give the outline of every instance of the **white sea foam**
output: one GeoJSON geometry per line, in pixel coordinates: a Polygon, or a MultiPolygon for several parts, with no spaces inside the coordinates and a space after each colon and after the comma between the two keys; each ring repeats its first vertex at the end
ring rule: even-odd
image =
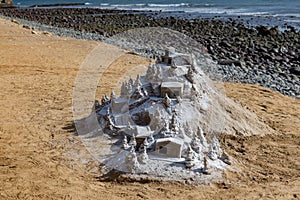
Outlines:
{"type": "Polygon", "coordinates": [[[116,7],[133,7],[134,4],[112,4],[109,6],[116,7]]]}
{"type": "Polygon", "coordinates": [[[149,7],[182,7],[187,6],[190,4],[184,3],[180,3],[178,4],[148,4],[149,7]]]}
{"type": "MultiPolygon", "coordinates": [[[[141,2],[133,3],[126,3],[122,4],[118,3],[112,3],[104,2],[99,4],[99,8],[114,9],[142,10],[149,11],[147,10],[158,11],[176,11],[174,12],[180,11],[188,13],[211,14],[231,15],[250,16],[259,16],[282,17],[288,17],[292,16],[297,18],[300,17],[300,14],[296,13],[286,13],[280,14],[276,13],[272,7],[268,7],[264,6],[257,8],[258,7],[248,6],[247,7],[239,5],[231,6],[227,5],[221,5],[213,3],[189,3],[188,1],[180,3],[171,3],[169,4],[151,3],[151,1],[148,3],[139,3],[141,2]]],[[[299,22],[296,20],[290,20],[293,22],[299,22]]],[[[92,5],[96,6],[95,4],[92,5]]]]}
{"type": "Polygon", "coordinates": [[[295,17],[300,18],[300,14],[292,13],[294,14],[275,14],[271,16],[278,17],[291,17],[291,16],[295,17]]]}
{"type": "Polygon", "coordinates": [[[300,19],[288,19],[283,21],[287,22],[298,23],[300,23],[300,19]]]}

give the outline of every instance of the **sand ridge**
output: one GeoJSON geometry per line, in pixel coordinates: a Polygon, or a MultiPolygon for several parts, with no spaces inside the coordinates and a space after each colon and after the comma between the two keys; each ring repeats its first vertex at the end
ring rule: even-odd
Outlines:
{"type": "MultiPolygon", "coordinates": [[[[74,135],[74,131],[70,125],[72,121],[72,95],[74,81],[79,68],[86,56],[94,47],[100,43],[63,38],[40,33],[34,34],[20,25],[0,19],[0,100],[1,104],[0,117],[0,199],[7,199],[153,199],[165,199],[169,198],[182,199],[258,199],[262,198],[285,199],[300,199],[299,157],[300,133],[300,101],[280,94],[255,85],[225,83],[227,95],[255,113],[270,126],[279,132],[275,135],[243,137],[223,136],[222,143],[229,154],[235,157],[243,171],[225,173],[226,181],[208,186],[196,186],[168,183],[106,182],[99,181],[90,174],[93,170],[98,170],[94,162],[81,163],[77,162],[80,158],[68,157],[68,151],[76,149],[78,156],[88,153],[79,139],[74,135]]],[[[109,67],[105,73],[110,80],[102,80],[101,86],[105,85],[104,90],[97,93],[98,98],[103,92],[108,93],[123,76],[126,71],[130,71],[139,63],[148,63],[149,61],[130,54],[126,54],[109,67]],[[126,62],[126,68],[116,73],[117,67],[124,66],[126,62]]]]}

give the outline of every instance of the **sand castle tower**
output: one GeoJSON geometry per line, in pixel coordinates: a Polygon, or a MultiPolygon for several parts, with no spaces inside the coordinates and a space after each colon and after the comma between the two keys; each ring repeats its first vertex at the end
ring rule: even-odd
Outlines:
{"type": "Polygon", "coordinates": [[[136,155],[134,146],[132,146],[129,152],[126,157],[125,162],[125,166],[130,173],[135,173],[135,170],[138,169],[139,165],[138,158],[137,160],[137,155],[136,155]]]}

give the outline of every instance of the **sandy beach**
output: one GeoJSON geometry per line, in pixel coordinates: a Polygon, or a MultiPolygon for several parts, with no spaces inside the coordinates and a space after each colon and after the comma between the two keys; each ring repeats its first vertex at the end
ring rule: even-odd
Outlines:
{"type": "MultiPolygon", "coordinates": [[[[117,48],[99,42],[79,40],[54,36],[46,33],[25,29],[19,24],[0,19],[0,87],[1,91],[0,126],[0,199],[176,199],[300,199],[300,101],[257,85],[225,83],[226,95],[246,108],[252,111],[265,123],[276,130],[275,134],[263,136],[252,136],[248,137],[223,135],[221,139],[222,146],[238,163],[240,171],[224,173],[224,181],[219,183],[197,186],[176,183],[147,181],[141,182],[116,181],[104,182],[94,177],[93,173],[98,171],[99,163],[92,162],[82,163],[79,157],[88,153],[70,125],[73,119],[72,110],[72,98],[75,79],[80,66],[88,54],[98,45],[109,49],[117,48]],[[78,157],[70,157],[70,152],[78,152],[78,157]]],[[[100,98],[103,93],[110,93],[111,89],[117,86],[119,80],[129,71],[135,74],[142,71],[135,67],[144,64],[148,64],[149,60],[132,54],[124,54],[106,68],[98,86],[96,98],[100,98]]]]}

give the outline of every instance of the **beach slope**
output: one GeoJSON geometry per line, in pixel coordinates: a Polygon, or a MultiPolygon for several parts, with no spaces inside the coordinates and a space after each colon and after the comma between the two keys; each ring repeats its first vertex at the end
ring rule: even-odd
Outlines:
{"type": "MultiPolygon", "coordinates": [[[[74,83],[79,67],[89,53],[98,45],[105,45],[95,42],[56,37],[46,33],[37,32],[23,28],[18,24],[0,19],[0,120],[0,199],[150,199],[166,199],[170,198],[181,199],[258,199],[262,198],[281,199],[300,199],[300,193],[300,162],[299,158],[300,152],[300,101],[259,86],[228,83],[225,84],[227,96],[254,112],[266,123],[278,132],[273,135],[244,137],[236,136],[223,136],[222,143],[227,152],[237,160],[241,170],[236,172],[228,172],[224,174],[226,181],[206,186],[196,186],[147,181],[143,183],[133,182],[102,182],[90,175],[97,170],[97,163],[89,162],[84,163],[78,162],[80,158],[68,156],[75,146],[79,156],[87,153],[82,143],[74,134],[72,124],[72,99],[74,83]]],[[[124,54],[105,71],[105,75],[101,83],[101,90],[97,95],[97,99],[103,93],[109,93],[126,72],[131,70],[139,64],[148,63],[148,60],[131,54],[124,54]]]]}

